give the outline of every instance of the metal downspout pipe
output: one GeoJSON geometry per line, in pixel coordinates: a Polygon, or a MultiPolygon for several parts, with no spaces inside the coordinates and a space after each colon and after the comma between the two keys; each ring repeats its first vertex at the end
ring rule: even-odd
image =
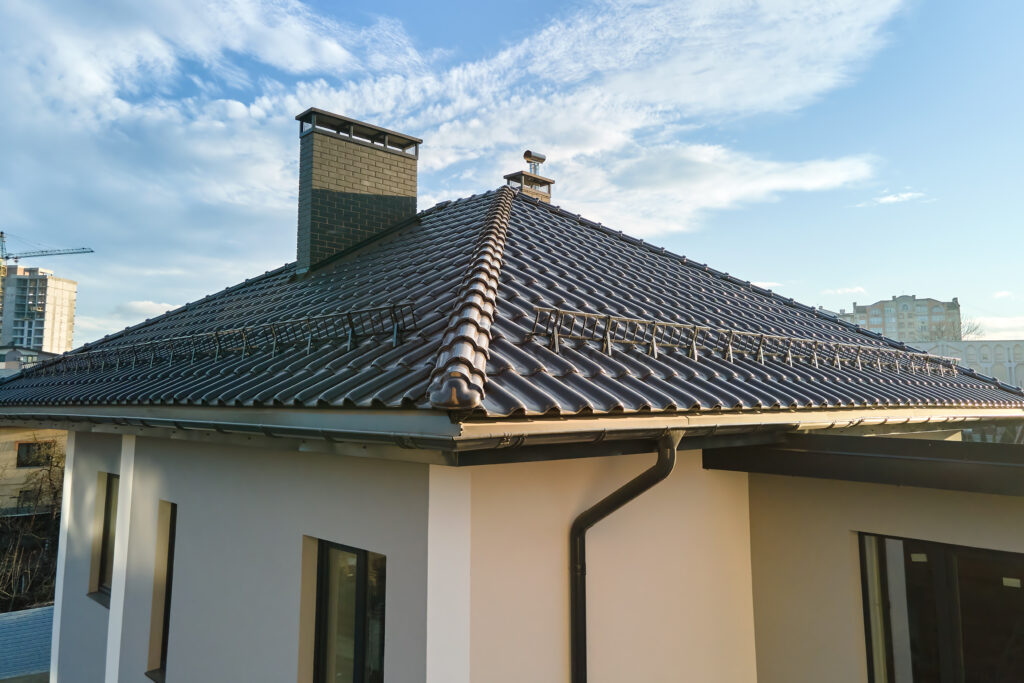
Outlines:
{"type": "Polygon", "coordinates": [[[682,434],[669,432],[659,439],[657,460],[654,465],[637,476],[576,517],[570,529],[570,633],[571,683],[587,683],[586,560],[585,537],[588,529],[668,477],[675,465],[677,447],[682,434]]]}

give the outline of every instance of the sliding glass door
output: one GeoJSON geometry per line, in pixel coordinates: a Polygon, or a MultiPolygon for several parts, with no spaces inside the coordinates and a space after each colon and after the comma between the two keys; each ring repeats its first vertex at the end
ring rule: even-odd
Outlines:
{"type": "Polygon", "coordinates": [[[865,616],[868,642],[870,679],[876,683],[1007,683],[1024,681],[1024,589],[1020,586],[1024,575],[1024,555],[914,540],[861,534],[865,616]]]}

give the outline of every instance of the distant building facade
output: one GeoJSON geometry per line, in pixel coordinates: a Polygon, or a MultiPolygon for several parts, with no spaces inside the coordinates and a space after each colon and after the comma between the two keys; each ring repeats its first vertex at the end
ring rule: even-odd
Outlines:
{"type": "Polygon", "coordinates": [[[930,298],[918,298],[914,295],[902,295],[861,306],[854,302],[852,312],[840,311],[840,318],[898,341],[917,341],[962,340],[962,332],[960,306],[956,297],[947,303],[930,298]]]}
{"type": "Polygon", "coordinates": [[[13,346],[0,346],[0,377],[4,377],[18,372],[25,368],[31,367],[40,361],[55,357],[57,354],[13,346]]]}
{"type": "Polygon", "coordinates": [[[2,323],[0,327],[0,346],[12,346],[59,354],[70,350],[73,346],[74,317],[78,284],[72,280],[56,277],[51,270],[35,267],[29,268],[14,266],[9,268],[2,284],[2,323]]]}
{"type": "Polygon", "coordinates": [[[960,341],[936,341],[915,343],[914,347],[933,354],[961,359],[961,364],[983,374],[1015,386],[1024,385],[1024,340],[962,340],[960,341]]]}

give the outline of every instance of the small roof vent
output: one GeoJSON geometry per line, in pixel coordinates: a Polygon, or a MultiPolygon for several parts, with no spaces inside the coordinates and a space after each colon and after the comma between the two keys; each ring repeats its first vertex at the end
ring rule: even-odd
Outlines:
{"type": "Polygon", "coordinates": [[[504,176],[508,185],[520,189],[523,193],[546,203],[550,203],[551,195],[551,188],[555,180],[539,175],[539,168],[546,160],[546,156],[538,152],[526,150],[523,156],[529,167],[529,171],[518,171],[504,176]]]}

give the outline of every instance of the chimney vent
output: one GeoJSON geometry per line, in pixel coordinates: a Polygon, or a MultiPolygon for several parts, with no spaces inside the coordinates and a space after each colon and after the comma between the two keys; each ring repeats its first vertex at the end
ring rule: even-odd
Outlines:
{"type": "Polygon", "coordinates": [[[529,166],[529,171],[519,171],[504,176],[508,185],[520,189],[523,193],[546,203],[550,203],[551,195],[551,188],[555,181],[539,175],[539,168],[546,160],[546,155],[528,150],[523,155],[529,166]]]}
{"type": "Polygon", "coordinates": [[[417,168],[420,139],[311,107],[295,118],[300,122],[300,156],[297,257],[298,272],[305,272],[318,263],[375,235],[399,222],[416,215],[417,168]]]}

